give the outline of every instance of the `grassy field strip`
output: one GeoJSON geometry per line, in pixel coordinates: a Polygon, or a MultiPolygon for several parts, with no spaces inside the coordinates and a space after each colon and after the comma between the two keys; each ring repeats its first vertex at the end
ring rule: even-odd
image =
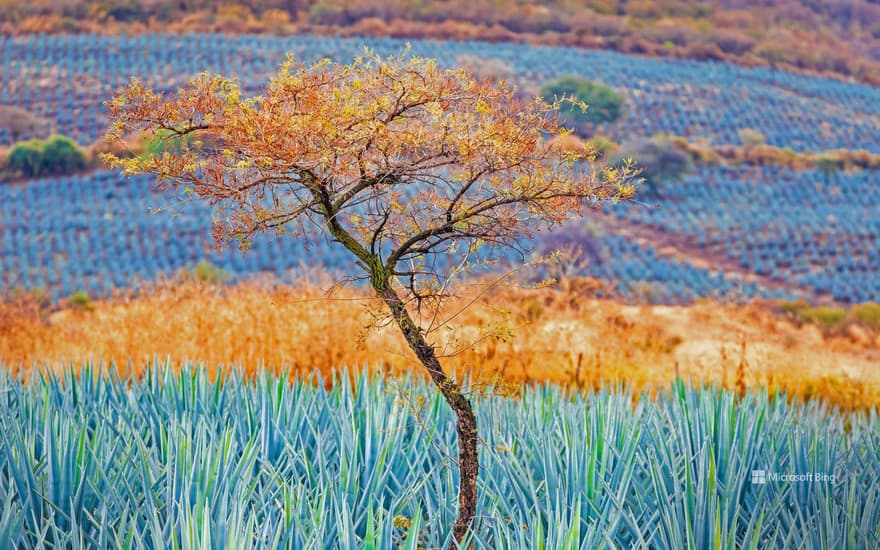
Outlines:
{"type": "MultiPolygon", "coordinates": [[[[449,370],[477,375],[480,382],[551,382],[584,387],[624,383],[638,390],[667,387],[677,375],[704,383],[716,382],[726,387],[777,387],[805,399],[816,396],[844,409],[880,406],[880,371],[875,367],[880,346],[880,329],[862,328],[860,341],[854,341],[843,328],[826,331],[814,322],[800,322],[757,305],[737,306],[708,301],[686,307],[632,306],[588,297],[590,280],[572,280],[557,290],[502,289],[485,296],[436,336],[436,344],[449,370]]],[[[317,371],[327,377],[339,365],[369,365],[379,371],[405,375],[417,366],[395,326],[366,331],[371,319],[364,308],[372,298],[354,289],[340,288],[329,296],[318,285],[270,288],[254,283],[228,287],[187,283],[161,286],[143,296],[69,304],[54,312],[33,301],[0,302],[0,359],[11,367],[40,365],[55,368],[84,359],[106,363],[126,364],[131,359],[137,371],[156,357],[203,362],[211,373],[220,365],[240,364],[251,370],[270,364],[306,377],[317,371]]]]}

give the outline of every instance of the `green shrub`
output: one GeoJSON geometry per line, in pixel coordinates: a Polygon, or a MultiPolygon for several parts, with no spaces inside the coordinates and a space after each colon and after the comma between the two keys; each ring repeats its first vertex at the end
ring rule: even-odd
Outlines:
{"type": "Polygon", "coordinates": [[[868,302],[852,306],[848,312],[844,308],[830,307],[812,307],[804,300],[780,302],[778,306],[779,310],[799,321],[816,324],[826,329],[835,329],[843,327],[844,323],[853,322],[874,329],[880,329],[880,303],[868,302]]]}
{"type": "Polygon", "coordinates": [[[89,310],[93,309],[91,302],[91,298],[85,292],[81,291],[77,291],[69,297],[68,302],[73,308],[85,310],[89,310]]]}
{"type": "Polygon", "coordinates": [[[14,145],[10,151],[7,162],[8,170],[14,173],[27,177],[38,177],[43,175],[43,142],[36,140],[29,140],[31,141],[20,142],[14,145]]]}
{"type": "Polygon", "coordinates": [[[552,101],[556,98],[569,98],[587,105],[587,110],[576,104],[563,105],[560,110],[560,116],[567,125],[571,125],[576,132],[585,135],[590,133],[595,125],[613,122],[622,116],[624,108],[624,96],[605,85],[573,76],[564,76],[544,86],[541,91],[541,95],[548,101],[552,101]]]}
{"type": "Polygon", "coordinates": [[[794,301],[784,301],[780,302],[778,306],[781,311],[788,314],[798,316],[802,310],[806,309],[810,307],[808,302],[804,300],[798,300],[794,301]]]}
{"type": "Polygon", "coordinates": [[[872,302],[867,302],[853,306],[851,311],[854,320],[863,325],[876,329],[880,328],[880,303],[872,302]]]}
{"type": "Polygon", "coordinates": [[[84,153],[73,140],[63,136],[56,135],[51,137],[43,146],[43,161],[45,173],[54,174],[60,174],[69,173],[84,169],[86,165],[86,158],[84,153]]]}
{"type": "Polygon", "coordinates": [[[9,152],[7,163],[8,170],[23,177],[40,177],[50,175],[71,173],[86,167],[86,157],[84,152],[69,138],[62,136],[52,136],[48,141],[34,140],[16,143],[9,152]]]}

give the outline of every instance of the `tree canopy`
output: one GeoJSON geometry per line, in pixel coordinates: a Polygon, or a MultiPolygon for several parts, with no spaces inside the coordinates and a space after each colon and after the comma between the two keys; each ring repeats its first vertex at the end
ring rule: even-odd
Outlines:
{"type": "Polygon", "coordinates": [[[290,59],[270,82],[264,95],[244,98],[236,81],[203,73],[174,95],[160,95],[136,80],[108,106],[116,122],[109,139],[147,130],[168,138],[196,133],[203,140],[182,140],[180,150],[127,159],[107,155],[109,163],[131,173],[155,173],[162,185],[179,187],[220,206],[214,234],[220,242],[236,241],[244,248],[255,233],[267,230],[309,238],[319,231],[342,243],[373,276],[423,275],[410,267],[419,258],[434,255],[465,254],[484,244],[515,245],[542,223],[558,223],[604,201],[626,199],[635,191],[626,169],[607,168],[602,176],[586,162],[594,159],[590,150],[560,152],[546,145],[545,137],[565,133],[554,114],[559,105],[536,100],[524,105],[516,100],[510,88],[483,83],[462,70],[439,68],[432,59],[362,57],[345,66],[325,60],[306,67],[290,59]]]}

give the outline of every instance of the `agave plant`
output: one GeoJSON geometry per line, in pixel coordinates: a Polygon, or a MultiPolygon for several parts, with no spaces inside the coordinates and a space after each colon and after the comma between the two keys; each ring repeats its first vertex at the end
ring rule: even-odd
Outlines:
{"type": "MultiPolygon", "coordinates": [[[[198,365],[175,371],[167,364],[154,364],[139,379],[91,364],[62,374],[36,374],[26,381],[0,370],[0,539],[17,548],[324,548],[409,549],[447,547],[456,513],[454,498],[458,480],[443,449],[455,436],[446,409],[431,388],[417,381],[404,381],[410,395],[402,395],[394,382],[366,375],[338,377],[328,391],[320,379],[296,379],[264,373],[250,378],[231,368],[212,381],[198,365]]],[[[761,392],[742,397],[714,388],[693,388],[679,382],[654,400],[617,388],[581,395],[550,386],[523,389],[516,398],[482,397],[476,409],[485,436],[479,517],[469,541],[479,549],[710,548],[877,548],[880,543],[880,428],[876,411],[844,415],[815,402],[800,404],[761,392]],[[834,481],[753,483],[755,471],[834,475],[834,481]]]]}

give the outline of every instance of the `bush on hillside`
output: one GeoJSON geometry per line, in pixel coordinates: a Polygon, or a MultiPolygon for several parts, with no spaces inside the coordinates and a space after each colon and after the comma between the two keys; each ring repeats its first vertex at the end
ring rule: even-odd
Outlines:
{"type": "Polygon", "coordinates": [[[818,307],[811,307],[800,310],[798,314],[802,319],[816,324],[825,329],[829,329],[840,328],[846,317],[846,310],[842,308],[823,306],[818,307]]]}
{"type": "Polygon", "coordinates": [[[548,101],[552,101],[556,98],[569,98],[587,105],[586,110],[575,104],[563,105],[560,110],[560,116],[567,126],[571,126],[575,132],[588,137],[596,125],[614,122],[622,116],[624,108],[624,96],[605,85],[574,76],[564,76],[544,86],[541,91],[541,95],[548,101]]]}
{"type": "Polygon", "coordinates": [[[68,298],[68,303],[70,307],[76,310],[89,311],[94,309],[90,296],[86,293],[82,291],[77,291],[68,298]]]}
{"type": "Polygon", "coordinates": [[[640,176],[644,179],[644,183],[650,194],[655,196],[660,195],[663,184],[680,179],[686,173],[692,169],[692,161],[689,155],[673,140],[660,137],[656,137],[651,139],[632,142],[622,145],[609,161],[611,165],[623,165],[626,159],[631,159],[641,171],[640,176]]]}
{"type": "Polygon", "coordinates": [[[208,261],[202,260],[193,268],[192,273],[195,278],[200,281],[209,284],[223,284],[227,283],[231,280],[232,276],[230,273],[215,265],[208,261]]]}
{"type": "Polygon", "coordinates": [[[48,173],[53,174],[69,173],[84,169],[86,165],[86,156],[82,149],[80,149],[74,141],[64,136],[54,136],[45,142],[43,149],[43,156],[44,168],[48,173]]]}
{"type": "Polygon", "coordinates": [[[847,327],[856,325],[873,330],[880,330],[880,303],[874,302],[866,302],[854,305],[849,308],[826,306],[813,306],[805,300],[785,301],[778,304],[779,311],[798,323],[809,323],[819,326],[826,334],[839,334],[847,327]]]}
{"type": "Polygon", "coordinates": [[[12,147],[8,155],[7,168],[12,173],[25,177],[39,177],[51,175],[71,173],[86,168],[86,154],[72,140],[63,136],[52,136],[48,141],[34,140],[18,143],[12,147]]]}
{"type": "Polygon", "coordinates": [[[43,165],[43,143],[37,139],[18,143],[13,146],[9,153],[7,163],[7,167],[10,172],[28,177],[38,177],[42,175],[43,165]]]}

